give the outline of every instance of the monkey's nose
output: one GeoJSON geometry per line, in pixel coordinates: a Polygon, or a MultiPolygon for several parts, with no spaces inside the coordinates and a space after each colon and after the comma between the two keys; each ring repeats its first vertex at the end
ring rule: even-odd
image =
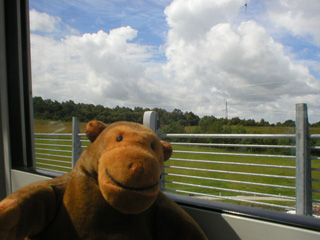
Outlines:
{"type": "Polygon", "coordinates": [[[129,171],[130,171],[132,175],[140,175],[143,170],[143,166],[142,165],[137,163],[132,163],[134,164],[130,164],[129,167],[129,171]]]}

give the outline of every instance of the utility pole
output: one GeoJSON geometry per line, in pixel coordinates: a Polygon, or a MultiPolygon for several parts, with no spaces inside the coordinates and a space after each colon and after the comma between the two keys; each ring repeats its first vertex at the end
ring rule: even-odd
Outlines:
{"type": "Polygon", "coordinates": [[[227,100],[226,102],[225,115],[225,119],[228,119],[228,109],[227,100]]]}

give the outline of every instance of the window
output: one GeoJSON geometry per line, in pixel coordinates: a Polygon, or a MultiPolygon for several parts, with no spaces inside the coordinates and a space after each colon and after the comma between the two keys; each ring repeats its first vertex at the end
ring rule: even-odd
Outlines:
{"type": "Polygon", "coordinates": [[[8,169],[13,168],[17,168],[30,169],[34,165],[33,161],[34,157],[33,153],[34,149],[33,144],[33,126],[31,89],[30,66],[28,11],[28,2],[24,1],[1,1],[1,125],[1,148],[2,168],[1,176],[6,181],[0,181],[6,185],[2,186],[3,192],[9,193],[11,189],[10,182],[10,174],[8,169]]]}
{"type": "MultiPolygon", "coordinates": [[[[40,143],[33,139],[33,127],[37,135],[40,123],[46,128],[45,132],[65,133],[72,116],[92,118],[99,116],[113,122],[112,110],[120,112],[129,109],[142,115],[143,110],[154,109],[158,111],[165,133],[174,133],[178,129],[185,133],[208,133],[217,134],[249,132],[247,124],[256,127],[255,131],[269,129],[286,134],[292,134],[295,118],[294,104],[303,101],[308,102],[310,123],[314,124],[313,134],[318,134],[319,116],[319,84],[318,33],[312,23],[318,18],[312,11],[318,5],[305,4],[297,5],[276,1],[261,3],[257,1],[227,1],[219,5],[217,1],[125,1],[121,2],[81,1],[50,1],[30,0],[30,3],[23,1],[1,3],[1,39],[1,58],[6,65],[1,65],[1,155],[5,161],[1,163],[1,198],[10,187],[8,183],[8,166],[29,171],[44,167],[45,161],[37,160],[38,150],[33,147],[40,143]],[[36,104],[34,114],[37,125],[33,125],[32,98],[36,104]],[[27,22],[30,15],[30,36],[27,22]],[[32,97],[31,92],[31,66],[32,70],[32,97]],[[29,58],[31,50],[31,65],[29,58]]],[[[266,216],[270,219],[300,224],[300,218],[286,217],[273,212],[247,208],[214,201],[207,206],[197,198],[171,196],[187,206],[201,204],[204,209],[214,208],[223,211],[241,212],[259,217],[266,216]]],[[[197,151],[207,151],[223,142],[210,142],[211,146],[197,147],[197,151]]],[[[227,150],[246,156],[246,152],[229,145],[227,150]]],[[[314,138],[314,157],[318,158],[319,139],[314,138]]],[[[313,228],[318,227],[315,221],[309,219],[304,222],[313,228]]],[[[184,194],[197,195],[195,190],[183,189],[184,194]]],[[[188,187],[198,188],[197,183],[187,180],[188,187]]],[[[317,163],[314,163],[314,175],[318,180],[317,163]]],[[[167,178],[171,182],[168,188],[172,188],[178,181],[167,178]]],[[[186,174],[172,171],[179,177],[185,178],[186,174]]],[[[226,188],[212,184],[218,192],[226,188]]],[[[214,157],[203,161],[223,161],[214,157]]],[[[130,120],[134,114],[122,114],[130,120]]],[[[222,182],[227,178],[214,176],[222,182]]],[[[278,150],[274,150],[265,154],[275,154],[278,150]]],[[[227,144],[245,144],[240,141],[227,144]]],[[[312,187],[319,187],[315,180],[312,187]]],[[[192,139],[181,143],[193,143],[192,139]]],[[[227,199],[221,192],[221,199],[227,199]]],[[[175,156],[180,159],[188,157],[175,156]]],[[[167,165],[173,169],[171,162],[167,165]]]]}
{"type": "MultiPolygon", "coordinates": [[[[312,103],[318,101],[319,75],[316,69],[317,58],[313,50],[318,50],[317,31],[311,26],[312,18],[305,15],[300,24],[297,18],[314,7],[307,4],[297,6],[287,5],[280,1],[261,3],[257,1],[227,1],[223,3],[216,1],[125,1],[121,2],[81,1],[76,4],[72,2],[30,0],[30,19],[33,85],[36,125],[37,169],[51,168],[56,171],[69,171],[72,163],[63,163],[58,167],[52,167],[50,160],[60,159],[65,162],[64,156],[39,149],[43,143],[39,131],[62,133],[71,129],[68,123],[74,115],[83,123],[95,117],[105,122],[116,121],[112,116],[112,109],[118,111],[119,120],[137,119],[121,113],[122,108],[143,109],[158,109],[164,133],[211,133],[215,134],[236,133],[242,134],[255,133],[278,133],[291,135],[295,133],[295,104],[302,100],[308,100],[310,121],[315,124],[319,119],[318,107],[312,103]],[[290,28],[294,23],[297,28],[290,28]],[[303,29],[302,24],[309,26],[303,29]]],[[[224,201],[233,201],[237,196],[238,202],[256,206],[260,196],[263,207],[284,211],[295,210],[295,137],[284,136],[279,139],[244,139],[209,140],[209,145],[197,147],[175,146],[177,150],[211,151],[223,144],[228,144],[221,150],[236,155],[225,158],[220,155],[189,157],[184,153],[176,154],[168,166],[168,188],[184,194],[206,197],[209,192],[224,201]],[[210,173],[202,175],[197,172],[212,167],[212,163],[216,164],[210,173]],[[267,159],[255,159],[254,153],[265,155],[267,159]],[[190,163],[195,158],[204,162],[195,164],[190,163]],[[199,177],[207,178],[206,185],[200,181],[199,177]],[[279,156],[272,160],[267,157],[271,154],[279,156]],[[180,161],[187,157],[190,165],[180,161]],[[201,184],[206,186],[206,190],[199,190],[201,184]],[[254,144],[245,149],[242,145],[250,144],[254,144]],[[177,189],[182,182],[186,185],[177,189]],[[260,148],[264,143],[267,149],[260,148]],[[205,162],[210,161],[210,167],[205,162]],[[174,166],[173,161],[179,162],[174,166]]],[[[318,182],[313,182],[314,188],[318,189],[318,182]]],[[[318,180],[318,172],[314,172],[314,178],[318,180]]],[[[315,162],[313,168],[318,168],[315,162]]]]}

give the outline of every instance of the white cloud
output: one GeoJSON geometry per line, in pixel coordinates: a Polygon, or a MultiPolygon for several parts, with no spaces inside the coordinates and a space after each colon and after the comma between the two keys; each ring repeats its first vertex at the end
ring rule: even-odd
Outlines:
{"type": "Polygon", "coordinates": [[[52,38],[62,38],[70,34],[78,34],[77,30],[64,23],[61,18],[56,16],[52,16],[48,14],[43,12],[39,12],[34,9],[30,10],[30,29],[32,33],[37,33],[39,34],[48,36],[52,38]]]}
{"type": "Polygon", "coordinates": [[[229,102],[229,113],[234,116],[246,117],[252,115],[256,118],[263,117],[273,121],[279,116],[279,112],[287,113],[285,109],[290,109],[290,105],[294,106],[298,97],[310,95],[319,100],[318,93],[320,89],[319,81],[312,76],[306,66],[296,64],[285,54],[283,46],[272,38],[265,28],[254,21],[244,21],[238,26],[228,22],[228,17],[235,17],[240,5],[239,1],[225,1],[219,6],[213,1],[206,1],[212,5],[204,4],[199,7],[199,2],[189,1],[184,5],[185,1],[176,0],[165,10],[170,28],[168,36],[168,46],[166,52],[168,61],[164,69],[167,77],[174,79],[175,89],[180,88],[176,93],[181,100],[185,96],[185,102],[177,102],[183,109],[189,107],[198,114],[211,114],[223,116],[225,108],[225,101],[229,102]],[[200,19],[207,19],[206,10],[213,8],[218,14],[211,18],[212,21],[205,22],[200,19]],[[282,105],[276,104],[282,101],[282,105]],[[191,27],[187,26],[192,22],[191,27]],[[198,15],[199,19],[195,19],[198,15]]]}
{"type": "Polygon", "coordinates": [[[36,34],[31,35],[33,79],[33,90],[35,96],[39,95],[48,98],[64,101],[71,99],[77,102],[90,102],[102,104],[113,107],[117,105],[136,106],[148,106],[148,102],[155,105],[156,100],[155,97],[161,95],[156,86],[161,86],[162,84],[154,85],[150,72],[153,72],[150,66],[148,72],[144,63],[152,56],[153,49],[148,46],[143,46],[133,43],[128,42],[137,36],[137,31],[129,27],[122,27],[111,30],[109,34],[102,31],[96,33],[79,36],[73,35],[61,40],[55,40],[47,37],[43,37],[36,34]]]}
{"type": "MultiPolygon", "coordinates": [[[[175,0],[165,10],[168,24],[170,28],[165,45],[166,62],[158,63],[153,60],[159,50],[149,46],[133,43],[139,36],[138,31],[129,26],[112,29],[109,33],[102,31],[80,35],[68,35],[58,40],[33,33],[31,36],[34,95],[64,101],[71,99],[77,102],[100,104],[111,107],[116,105],[150,107],[161,107],[170,110],[176,108],[186,111],[192,111],[200,116],[207,115],[224,116],[225,102],[228,101],[230,117],[265,119],[272,122],[283,121],[290,118],[294,119],[294,103],[306,102],[319,111],[319,106],[313,103],[320,102],[319,93],[320,89],[319,82],[309,71],[308,64],[292,60],[281,43],[275,41],[264,26],[254,21],[233,21],[238,15],[239,10],[243,5],[243,1],[237,0],[216,1],[212,0],[175,0]]],[[[318,62],[312,62],[312,66],[318,66],[318,62]]]]}
{"type": "Polygon", "coordinates": [[[61,19],[59,17],[51,16],[46,13],[42,13],[38,12],[34,9],[33,9],[31,10],[30,11],[30,29],[31,31],[50,32],[54,32],[59,24],[61,23],[61,19]]]}
{"type": "Polygon", "coordinates": [[[288,31],[297,36],[300,36],[305,38],[309,38],[311,37],[310,41],[315,42],[319,47],[320,43],[320,34],[319,30],[320,14],[319,16],[320,8],[320,1],[316,0],[300,1],[302,0],[273,0],[271,1],[266,1],[267,10],[269,18],[273,23],[276,27],[280,27],[284,28],[288,31]]]}
{"type": "Polygon", "coordinates": [[[167,21],[169,25],[173,30],[169,32],[169,42],[176,40],[190,41],[194,40],[198,40],[213,26],[221,22],[229,21],[237,16],[239,9],[243,4],[243,1],[239,0],[223,0],[217,1],[209,0],[199,0],[195,1],[191,0],[175,0],[165,9],[165,13],[167,16],[167,21]]]}

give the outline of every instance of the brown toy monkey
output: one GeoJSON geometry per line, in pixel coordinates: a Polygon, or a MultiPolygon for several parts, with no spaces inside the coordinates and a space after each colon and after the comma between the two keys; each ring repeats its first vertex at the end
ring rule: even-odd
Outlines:
{"type": "Polygon", "coordinates": [[[117,122],[107,127],[102,122],[92,121],[87,124],[87,135],[92,143],[88,147],[81,155],[74,169],[69,173],[57,178],[28,185],[5,198],[0,204],[0,240],[15,239],[41,239],[90,239],[137,239],[141,240],[152,239],[207,239],[196,222],[176,204],[159,191],[159,180],[165,160],[169,159],[172,153],[172,149],[169,143],[160,140],[155,133],[148,128],[140,124],[128,122],[117,122]]]}

